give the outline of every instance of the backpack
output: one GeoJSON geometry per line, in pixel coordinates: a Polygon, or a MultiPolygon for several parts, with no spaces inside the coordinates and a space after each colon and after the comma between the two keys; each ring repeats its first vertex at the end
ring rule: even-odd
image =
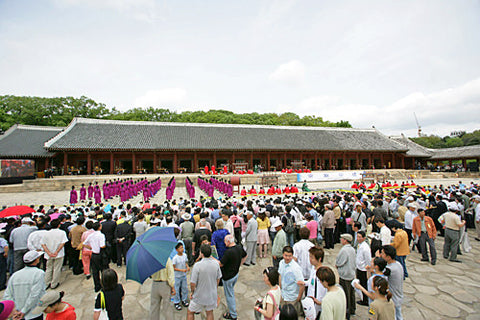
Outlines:
{"type": "Polygon", "coordinates": [[[284,229],[285,232],[290,234],[294,232],[295,229],[293,219],[292,215],[290,218],[286,215],[285,216],[287,222],[284,229]]]}

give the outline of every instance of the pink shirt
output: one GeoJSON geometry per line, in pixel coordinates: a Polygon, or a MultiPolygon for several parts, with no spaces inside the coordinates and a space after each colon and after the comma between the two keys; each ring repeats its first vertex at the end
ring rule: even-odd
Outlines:
{"type": "Polygon", "coordinates": [[[310,234],[309,239],[316,239],[317,237],[318,223],[314,220],[310,220],[306,225],[306,227],[310,230],[310,234]]]}

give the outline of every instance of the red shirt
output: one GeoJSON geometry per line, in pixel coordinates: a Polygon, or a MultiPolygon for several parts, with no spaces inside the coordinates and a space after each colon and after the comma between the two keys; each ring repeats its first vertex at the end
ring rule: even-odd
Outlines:
{"type": "Polygon", "coordinates": [[[264,189],[260,189],[259,192],[259,194],[265,194],[265,193],[264,189]]]}
{"type": "Polygon", "coordinates": [[[247,195],[247,191],[244,189],[241,190],[241,195],[243,196],[247,195]]]}
{"type": "Polygon", "coordinates": [[[77,319],[75,311],[75,308],[69,304],[65,302],[62,302],[68,305],[66,309],[60,312],[56,312],[48,313],[46,316],[46,320],[75,320],[77,319]]]}
{"type": "Polygon", "coordinates": [[[286,188],[285,187],[283,191],[285,194],[289,194],[290,193],[290,189],[287,187],[286,188]]]}
{"type": "Polygon", "coordinates": [[[251,194],[257,194],[257,191],[253,188],[248,192],[251,194]]]}

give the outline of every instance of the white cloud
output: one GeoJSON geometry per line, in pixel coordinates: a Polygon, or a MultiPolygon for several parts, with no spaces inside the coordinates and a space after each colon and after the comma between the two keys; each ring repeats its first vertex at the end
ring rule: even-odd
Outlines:
{"type": "Polygon", "coordinates": [[[296,60],[292,60],[277,67],[277,68],[269,77],[270,80],[277,81],[289,85],[298,85],[303,83],[305,79],[305,65],[300,61],[296,60]]]}
{"type": "Polygon", "coordinates": [[[170,108],[176,110],[184,104],[186,100],[187,95],[187,91],[182,88],[166,88],[162,89],[156,90],[151,90],[147,92],[142,96],[135,99],[134,106],[137,107],[161,107],[170,108]]]}
{"type": "Polygon", "coordinates": [[[373,125],[382,132],[386,134],[396,134],[403,133],[415,137],[417,130],[414,114],[414,111],[418,118],[424,134],[436,134],[442,136],[449,135],[451,131],[458,130],[472,131],[480,128],[480,82],[479,78],[459,86],[431,93],[416,92],[408,95],[386,106],[352,103],[344,98],[337,96],[315,96],[304,99],[292,107],[283,105],[278,108],[283,112],[292,110],[301,115],[313,115],[320,116],[330,121],[348,120],[354,127],[368,128],[373,125]]]}
{"type": "Polygon", "coordinates": [[[61,6],[77,6],[88,7],[98,9],[103,9],[114,10],[126,15],[130,16],[136,19],[148,22],[152,22],[156,17],[156,5],[155,0],[53,0],[54,3],[61,6]]]}

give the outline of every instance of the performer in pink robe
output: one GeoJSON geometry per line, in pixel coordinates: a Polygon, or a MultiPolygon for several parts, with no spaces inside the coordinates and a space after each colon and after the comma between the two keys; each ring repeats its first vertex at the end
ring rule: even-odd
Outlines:
{"type": "Polygon", "coordinates": [[[95,204],[100,204],[101,202],[101,198],[102,196],[101,191],[98,185],[96,185],[95,188],[94,192],[95,204]]]}
{"type": "Polygon", "coordinates": [[[74,186],[72,186],[72,189],[70,193],[70,203],[73,207],[78,201],[77,191],[76,191],[74,186]]]}
{"type": "Polygon", "coordinates": [[[86,196],[87,192],[84,184],[81,185],[80,194],[80,201],[84,201],[86,200],[86,196]]]}
{"type": "Polygon", "coordinates": [[[93,188],[92,183],[89,183],[88,190],[88,197],[90,200],[93,196],[94,190],[94,186],[93,188]]]}

